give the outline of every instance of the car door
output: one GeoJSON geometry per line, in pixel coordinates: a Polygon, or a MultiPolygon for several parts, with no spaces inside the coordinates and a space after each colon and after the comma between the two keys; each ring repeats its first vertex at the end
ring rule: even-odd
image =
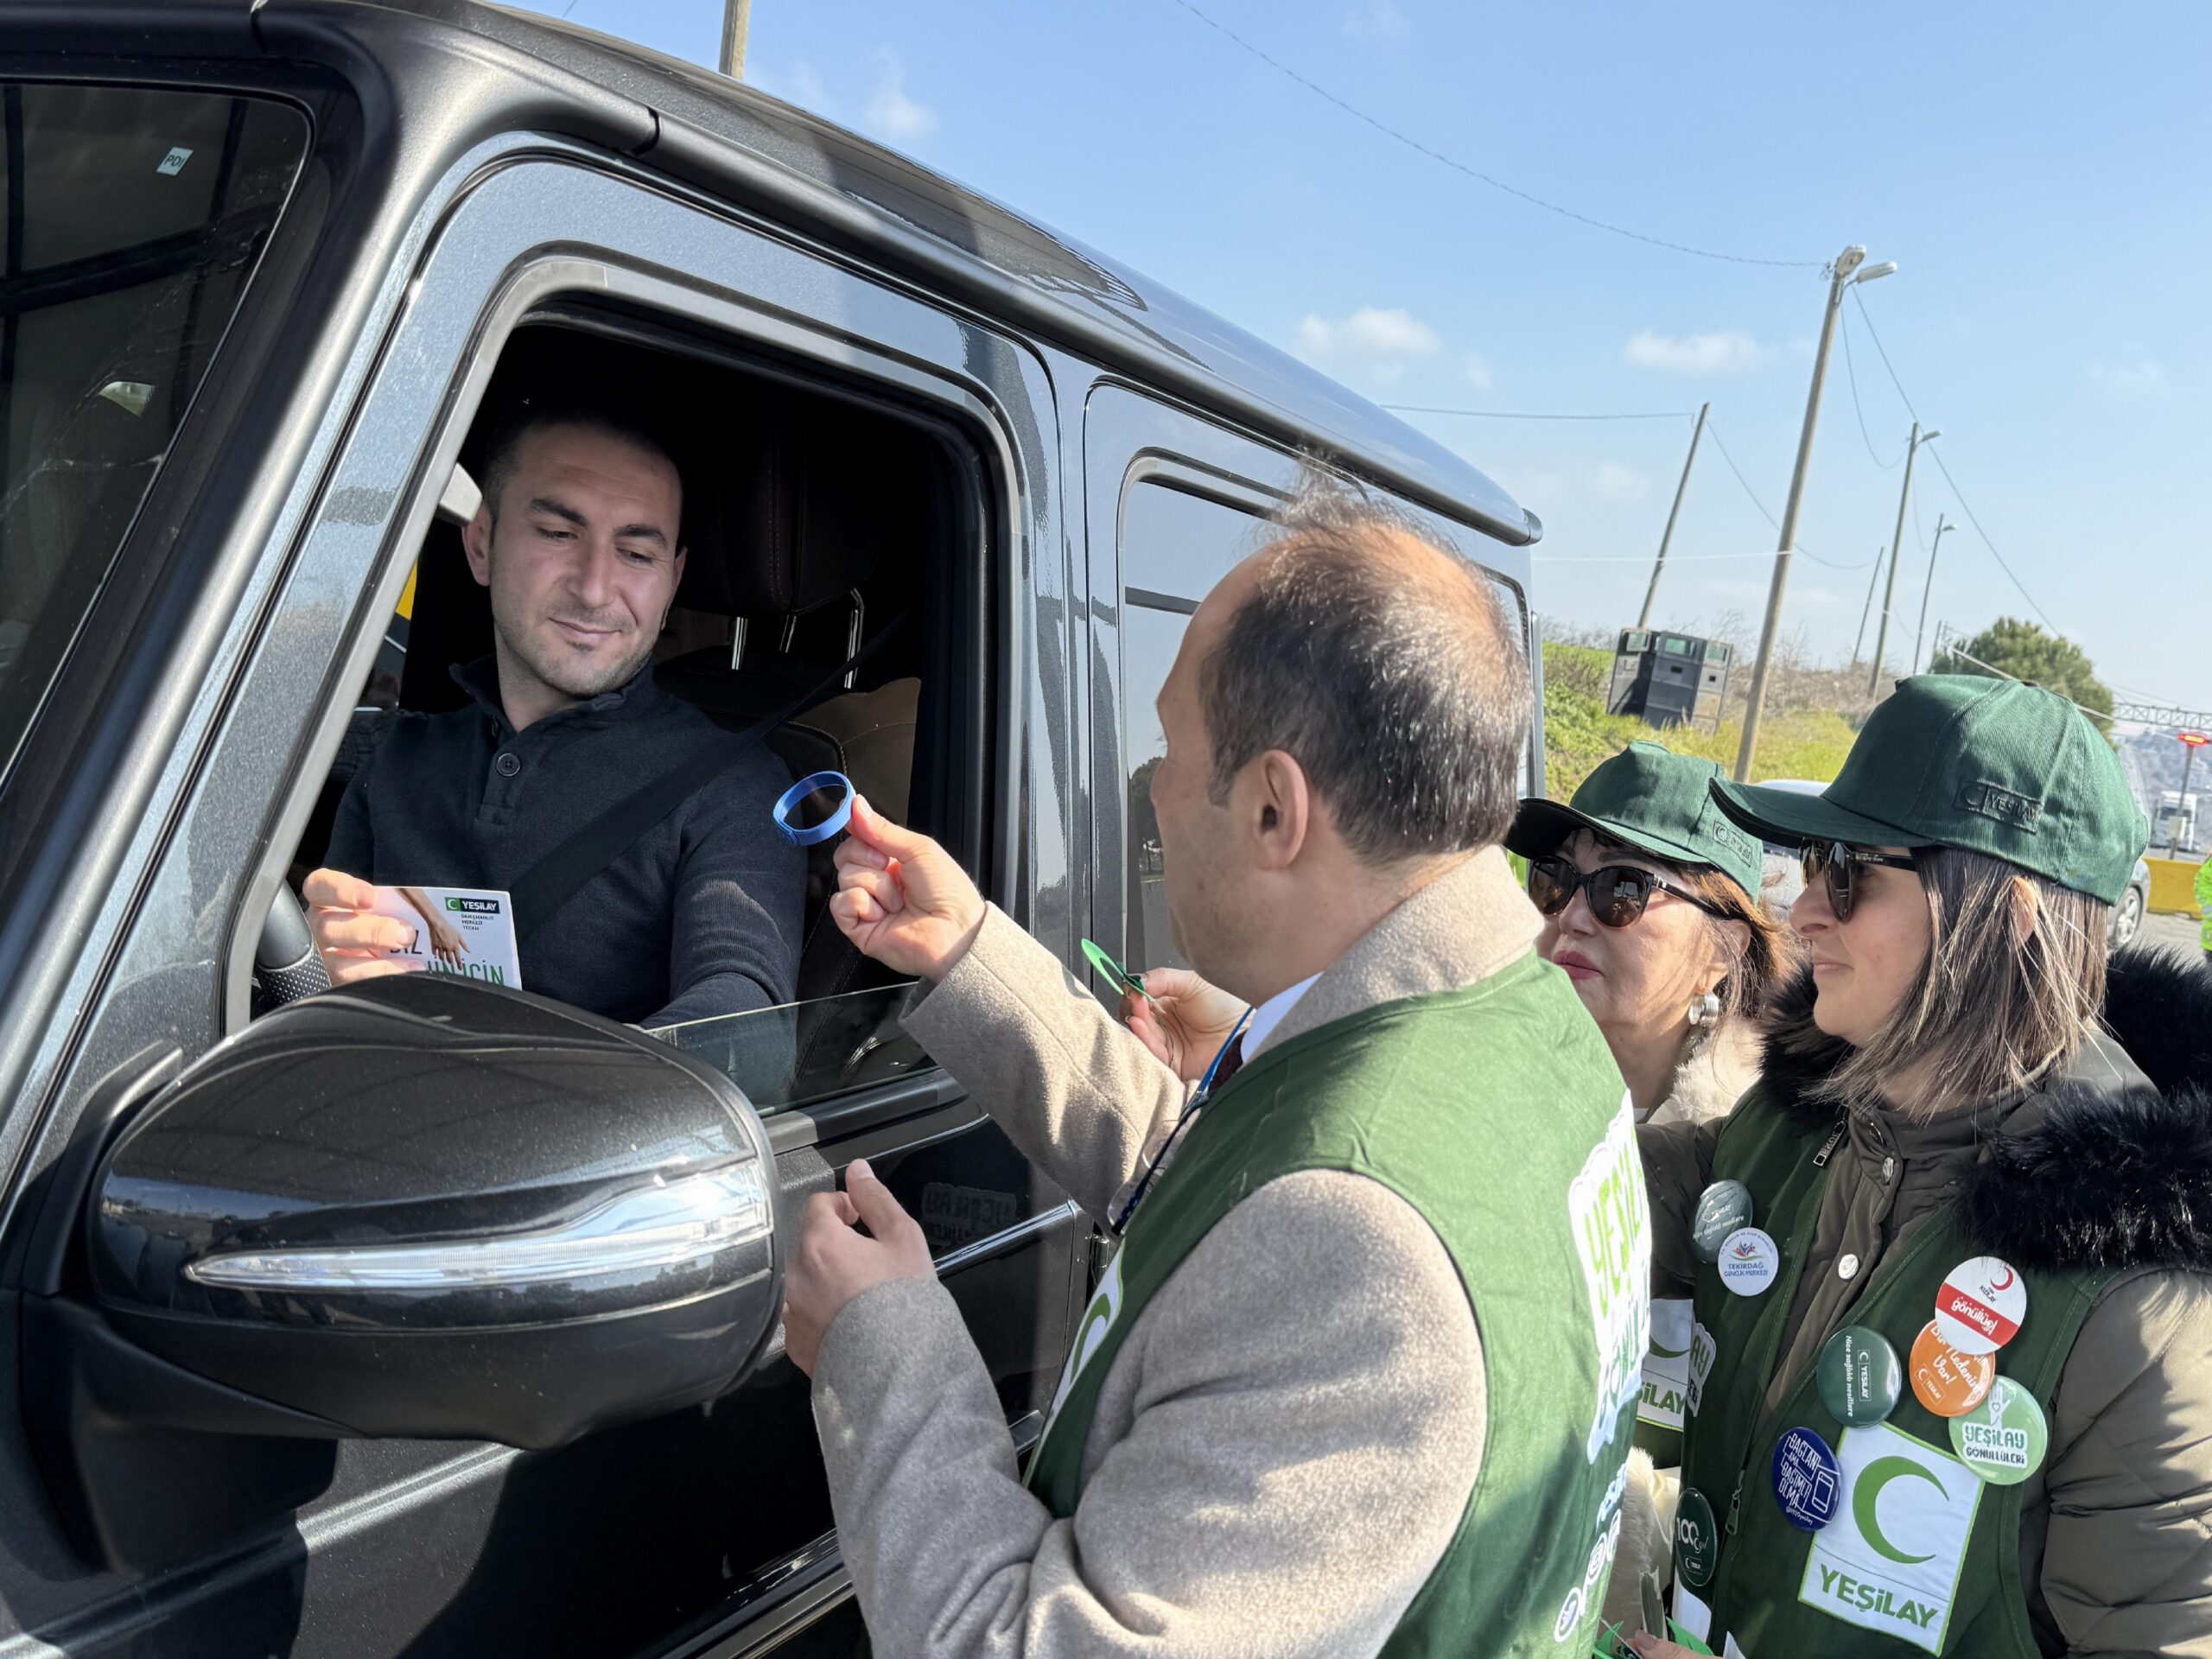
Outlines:
{"type": "MultiPolygon", "coordinates": [[[[97,905],[113,936],[38,1031],[9,1034],[45,1058],[8,1112],[20,1148],[12,1210],[52,1174],[100,1082],[152,1044],[174,1045],[188,1065],[245,1022],[253,943],[403,587],[501,341],[523,321],[580,305],[663,324],[931,412],[966,435],[975,459],[976,557],[988,613],[969,696],[976,730],[958,847],[994,898],[1071,961],[1071,688],[1047,666],[1067,659],[1072,598],[1059,519],[1054,394],[1040,359],[1016,340],[607,161],[536,135],[484,143],[438,182],[390,254],[333,397],[299,414],[311,434],[244,585],[200,595],[220,640],[162,752],[137,831],[97,905]]],[[[73,1655],[726,1654],[848,1649],[855,1634],[802,1376],[778,1360],[723,1399],[531,1454],[491,1446],[378,1439],[339,1442],[325,1484],[304,1503],[273,1516],[231,1521],[218,1495],[166,1481],[159,1430],[112,1476],[170,1518],[175,1548],[153,1566],[88,1560],[60,1525],[26,1450],[22,1414],[0,1408],[0,1638],[73,1655]]],[[[788,1194],[824,1186],[846,1161],[866,1155],[918,1215],[998,1384],[1015,1441],[1035,1433],[1080,1295],[1081,1217],[945,1075],[925,1058],[764,1116],[788,1194]]]]}

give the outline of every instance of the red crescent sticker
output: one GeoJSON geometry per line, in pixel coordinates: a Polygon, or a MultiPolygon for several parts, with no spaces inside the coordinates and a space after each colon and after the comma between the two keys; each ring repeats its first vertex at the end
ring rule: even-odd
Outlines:
{"type": "Polygon", "coordinates": [[[1981,1255],[1961,1262],[1947,1274],[1936,1295],[1934,1310],[1942,1340],[1964,1355],[1987,1355],[2002,1348],[2017,1335],[2027,1312],[2027,1290],[2011,1265],[1999,1258],[1981,1255]]]}

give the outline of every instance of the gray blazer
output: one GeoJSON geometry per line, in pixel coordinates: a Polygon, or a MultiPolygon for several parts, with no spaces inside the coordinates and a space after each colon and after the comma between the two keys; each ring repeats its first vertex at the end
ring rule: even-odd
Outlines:
{"type": "MultiPolygon", "coordinates": [[[[825,1333],[812,1392],[839,1535],[878,1655],[906,1659],[1359,1656],[1377,1652],[1454,1535],[1480,1466],[1485,1429],[1484,1355],[1464,1289],[1440,1241],[1405,1201],[1363,1176],[1313,1170],[1265,1185],[1218,1223],[1141,1312],[1106,1376],[1083,1460],[1087,1481],[1077,1514],[1058,1521],[1021,1487],[1001,1408],[950,1294],[934,1281],[887,1283],[849,1303],[825,1333]]],[[[905,1026],[1005,1128],[1020,1147],[1096,1217],[1167,1135],[1187,1092],[1052,956],[995,909],[961,963],[908,1009],[905,1026]]],[[[1540,927],[1500,853],[1481,852],[1405,901],[1319,978],[1261,1046],[1262,1050],[1372,1005],[1476,982],[1524,954],[1540,927]]]]}

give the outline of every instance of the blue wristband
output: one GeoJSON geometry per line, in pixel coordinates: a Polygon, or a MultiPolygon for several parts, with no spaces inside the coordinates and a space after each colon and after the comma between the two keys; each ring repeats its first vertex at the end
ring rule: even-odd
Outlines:
{"type": "Polygon", "coordinates": [[[776,802],[772,815],[779,832],[791,844],[808,848],[828,841],[844,830],[849,823],[856,791],[850,779],[839,771],[825,770],[800,779],[776,802]],[[803,828],[790,823],[790,814],[815,791],[833,786],[842,789],[842,798],[834,812],[820,824],[803,828]]]}

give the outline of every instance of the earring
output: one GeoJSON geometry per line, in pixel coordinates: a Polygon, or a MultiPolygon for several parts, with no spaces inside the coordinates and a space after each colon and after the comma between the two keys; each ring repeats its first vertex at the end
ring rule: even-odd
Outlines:
{"type": "Polygon", "coordinates": [[[1709,992],[1692,1000],[1688,1011],[1688,1021],[1692,1027],[1700,1027],[1717,1024],[1721,1012],[1721,1003],[1716,993],[1709,992]]]}

